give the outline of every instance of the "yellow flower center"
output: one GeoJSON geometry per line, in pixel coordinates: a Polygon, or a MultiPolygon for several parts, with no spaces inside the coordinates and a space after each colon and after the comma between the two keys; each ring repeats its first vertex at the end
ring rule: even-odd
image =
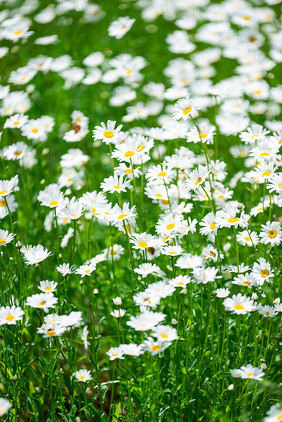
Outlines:
{"type": "Polygon", "coordinates": [[[111,356],[116,357],[118,356],[118,354],[114,354],[111,356]]]}
{"type": "Polygon", "coordinates": [[[121,186],[120,185],[116,185],[112,187],[115,189],[121,189],[121,186]]]}
{"type": "Polygon", "coordinates": [[[38,129],[36,128],[34,128],[30,131],[33,133],[38,133],[38,129]]]}
{"type": "Polygon", "coordinates": [[[87,274],[91,273],[90,272],[89,268],[88,270],[85,270],[86,275],[87,274]]]}
{"type": "Polygon", "coordinates": [[[80,380],[84,380],[85,378],[85,376],[80,376],[79,378],[80,380]]]}
{"type": "Polygon", "coordinates": [[[172,224],[168,224],[166,227],[167,230],[172,230],[175,226],[175,224],[171,223],[172,224]]]}
{"type": "Polygon", "coordinates": [[[267,171],[263,173],[262,176],[263,177],[267,177],[271,175],[271,172],[269,171],[267,171]]]}
{"type": "Polygon", "coordinates": [[[53,288],[49,286],[44,289],[46,291],[51,291],[52,289],[53,288]]]}
{"type": "Polygon", "coordinates": [[[239,221],[239,218],[235,217],[232,217],[228,219],[228,222],[231,223],[235,223],[239,221]]]}
{"type": "Polygon", "coordinates": [[[249,242],[250,240],[251,242],[251,238],[249,237],[245,237],[244,239],[249,242]]]}
{"type": "Polygon", "coordinates": [[[250,377],[254,375],[254,373],[251,372],[246,374],[248,375],[246,376],[250,377]]]}
{"type": "Polygon", "coordinates": [[[138,145],[137,150],[139,152],[141,152],[144,148],[145,150],[145,146],[141,145],[138,145]]]}
{"type": "Polygon", "coordinates": [[[0,245],[3,244],[7,243],[6,242],[6,240],[1,238],[0,239],[0,245]]]}
{"type": "Polygon", "coordinates": [[[243,20],[248,21],[250,20],[250,16],[243,16],[243,18],[242,16],[243,20]]]}
{"type": "Polygon", "coordinates": [[[157,193],[156,192],[155,197],[162,197],[163,195],[159,193],[157,193]]]}
{"type": "Polygon", "coordinates": [[[5,200],[1,200],[0,203],[1,208],[2,207],[6,207],[6,203],[5,200]]]}
{"type": "Polygon", "coordinates": [[[133,151],[128,151],[123,155],[126,157],[130,157],[134,155],[136,153],[133,151]]]}
{"type": "Polygon", "coordinates": [[[114,250],[110,251],[111,256],[112,255],[116,255],[117,254],[117,250],[113,249],[114,250]]]}
{"type": "Polygon", "coordinates": [[[42,306],[46,305],[46,301],[41,301],[43,302],[39,302],[38,305],[38,306],[42,306]]]}
{"type": "Polygon", "coordinates": [[[162,338],[168,338],[168,335],[164,333],[159,336],[162,338]]]}
{"type": "Polygon", "coordinates": [[[49,205],[52,206],[56,206],[58,203],[58,201],[54,200],[56,201],[51,201],[49,205]]]}
{"type": "Polygon", "coordinates": [[[148,243],[147,245],[147,242],[143,241],[140,241],[138,244],[139,246],[143,248],[147,247],[148,243]]]}
{"type": "Polygon", "coordinates": [[[133,173],[131,172],[134,170],[131,169],[126,169],[123,171],[127,174],[133,173]]]}
{"type": "Polygon", "coordinates": [[[154,345],[150,348],[154,351],[159,351],[160,347],[158,345],[154,345]]]}
{"type": "Polygon", "coordinates": [[[108,138],[112,138],[114,135],[115,134],[111,131],[105,131],[104,134],[105,137],[108,138]]]}
{"type": "Polygon", "coordinates": [[[16,121],[12,124],[15,126],[20,124],[20,122],[18,121],[16,121]]]}
{"type": "Polygon", "coordinates": [[[129,216],[126,214],[122,214],[118,216],[117,219],[120,220],[125,218],[129,216]]]}
{"type": "Polygon", "coordinates": [[[24,31],[20,30],[16,30],[18,31],[14,31],[14,35],[19,35],[24,31]]]}
{"type": "Polygon", "coordinates": [[[216,222],[213,222],[210,226],[211,229],[214,230],[216,228],[217,224],[216,222]]]}
{"type": "Polygon", "coordinates": [[[55,330],[54,330],[50,328],[49,330],[48,328],[47,334],[51,336],[53,335],[57,335],[56,334],[55,330]]]}
{"type": "Polygon", "coordinates": [[[0,195],[6,194],[7,192],[7,194],[10,193],[6,190],[4,190],[0,192],[0,195]]]}
{"type": "Polygon", "coordinates": [[[187,107],[189,108],[185,108],[183,111],[183,114],[186,115],[190,113],[192,109],[190,108],[192,107],[187,107]]]}
{"type": "Polygon", "coordinates": [[[195,185],[197,185],[202,182],[202,178],[201,177],[197,177],[199,178],[195,181],[195,185]]]}
{"type": "Polygon", "coordinates": [[[249,281],[244,281],[243,280],[242,285],[246,285],[250,286],[251,284],[251,282],[249,281]]]}
{"type": "Polygon", "coordinates": [[[175,255],[178,254],[174,251],[169,251],[168,254],[171,255],[175,255]]]}
{"type": "Polygon", "coordinates": [[[168,174],[167,173],[163,171],[159,173],[158,176],[160,177],[164,177],[168,174]]]}
{"type": "Polygon", "coordinates": [[[165,205],[169,204],[169,201],[167,200],[163,200],[165,199],[161,200],[161,203],[165,205]]]}
{"type": "Polygon", "coordinates": [[[265,278],[266,277],[269,275],[269,271],[266,269],[265,269],[261,271],[261,276],[265,278]]]}
{"type": "Polygon", "coordinates": [[[239,304],[237,304],[233,307],[237,310],[243,310],[244,309],[243,305],[239,304]]]}
{"type": "Polygon", "coordinates": [[[199,137],[200,139],[204,139],[208,136],[207,133],[201,133],[199,137]]]}
{"type": "Polygon", "coordinates": [[[277,232],[274,230],[270,230],[268,233],[269,238],[275,238],[277,236],[277,232]]]}
{"type": "Polygon", "coordinates": [[[271,155],[267,152],[264,152],[259,155],[261,156],[269,156],[271,155]]]}
{"type": "Polygon", "coordinates": [[[7,321],[11,321],[9,322],[13,321],[15,317],[13,315],[9,315],[5,318],[7,321]]]}

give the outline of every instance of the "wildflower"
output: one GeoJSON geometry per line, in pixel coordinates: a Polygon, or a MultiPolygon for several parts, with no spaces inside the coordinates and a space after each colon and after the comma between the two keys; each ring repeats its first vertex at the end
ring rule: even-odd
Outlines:
{"type": "Polygon", "coordinates": [[[166,164],[160,165],[159,163],[159,165],[151,167],[146,175],[146,179],[150,182],[153,182],[157,184],[168,183],[170,183],[174,177],[174,174],[171,167],[170,167],[166,164]]]}
{"type": "Polygon", "coordinates": [[[117,306],[121,306],[122,305],[122,301],[120,297],[117,297],[113,299],[113,303],[117,306]]]}
{"type": "Polygon", "coordinates": [[[28,117],[22,114],[18,113],[9,118],[5,121],[4,128],[20,128],[28,121],[28,117]]]}
{"type": "Polygon", "coordinates": [[[182,221],[183,223],[183,217],[178,215],[168,214],[169,215],[162,216],[159,220],[156,226],[156,232],[162,236],[172,236],[178,234],[181,230],[183,226],[182,221]]]}
{"type": "Polygon", "coordinates": [[[203,259],[199,256],[187,253],[183,253],[181,257],[180,256],[174,265],[182,269],[191,269],[195,268],[200,267],[203,265],[203,259]]]}
{"type": "Polygon", "coordinates": [[[118,141],[120,136],[120,132],[123,125],[119,125],[116,129],[115,126],[116,122],[115,121],[111,121],[109,120],[106,125],[105,125],[102,121],[101,126],[96,126],[94,132],[93,130],[93,134],[94,140],[101,140],[107,144],[112,143],[116,144],[118,141]]]}
{"type": "Polygon", "coordinates": [[[265,281],[269,283],[269,278],[274,276],[274,274],[271,270],[271,266],[270,265],[264,258],[260,258],[258,262],[255,262],[255,263],[252,270],[252,274],[256,280],[258,285],[261,286],[265,281]]]}
{"type": "Polygon", "coordinates": [[[119,205],[115,204],[111,211],[111,215],[107,217],[111,222],[119,227],[124,223],[122,222],[126,220],[127,225],[129,223],[134,224],[136,215],[135,212],[135,205],[131,208],[129,208],[129,204],[124,202],[121,208],[119,205]]]}
{"type": "Polygon", "coordinates": [[[40,281],[39,289],[43,292],[54,292],[56,289],[58,283],[54,282],[56,281],[51,281],[45,280],[44,281],[40,281]]]}
{"type": "Polygon", "coordinates": [[[38,263],[41,262],[53,254],[50,253],[46,247],[45,249],[42,245],[38,245],[36,246],[31,246],[23,247],[21,248],[21,252],[22,252],[27,265],[33,265],[38,263]]]}
{"type": "Polygon", "coordinates": [[[282,418],[282,408],[281,404],[277,403],[278,404],[273,405],[268,411],[265,418],[264,417],[263,422],[279,422],[282,418]]]}
{"type": "Polygon", "coordinates": [[[175,106],[176,112],[172,114],[172,117],[176,120],[181,120],[179,119],[187,120],[190,116],[195,117],[197,116],[197,108],[195,105],[194,101],[192,100],[188,97],[180,99],[176,102],[175,106]]]}
{"type": "Polygon", "coordinates": [[[66,327],[60,324],[62,323],[58,322],[54,322],[52,323],[46,323],[39,327],[37,331],[38,333],[43,334],[43,337],[47,338],[60,336],[62,334],[66,331],[66,327]]]}
{"type": "Polygon", "coordinates": [[[233,279],[232,284],[234,284],[247,287],[250,288],[257,285],[256,280],[252,274],[247,274],[241,275],[243,274],[238,274],[238,276],[233,279]]]}
{"type": "Polygon", "coordinates": [[[237,241],[244,246],[246,245],[250,247],[252,246],[256,246],[259,242],[259,239],[256,233],[257,232],[252,232],[245,230],[236,235],[237,241]]]}
{"type": "Polygon", "coordinates": [[[172,257],[181,255],[183,251],[182,247],[178,245],[174,245],[176,246],[166,246],[162,248],[161,253],[172,257]]]}
{"type": "Polygon", "coordinates": [[[9,411],[9,410],[12,406],[11,402],[8,400],[1,397],[0,400],[0,416],[2,416],[9,411]]]}
{"type": "Polygon", "coordinates": [[[119,310],[113,310],[115,311],[111,312],[111,315],[116,318],[121,318],[125,315],[126,311],[122,309],[117,309],[119,310]]]}
{"type": "Polygon", "coordinates": [[[221,298],[225,298],[230,295],[230,290],[227,288],[220,288],[215,291],[215,293],[216,297],[221,298]]]}
{"type": "Polygon", "coordinates": [[[94,263],[90,264],[82,265],[76,269],[75,273],[80,275],[82,277],[86,276],[90,276],[92,273],[96,268],[96,264],[94,263]]]}
{"type": "Polygon", "coordinates": [[[278,312],[277,311],[276,309],[268,305],[264,306],[259,305],[257,308],[258,312],[265,317],[270,318],[276,316],[278,312]]]}
{"type": "Polygon", "coordinates": [[[71,328],[80,327],[80,326],[82,322],[82,313],[79,311],[73,311],[68,315],[62,315],[60,321],[61,324],[67,328],[71,328]]]}
{"type": "Polygon", "coordinates": [[[153,290],[149,291],[147,288],[144,292],[140,292],[132,297],[134,301],[137,306],[142,306],[148,307],[153,309],[160,304],[161,296],[153,290]]]}
{"type": "Polygon", "coordinates": [[[82,215],[84,211],[83,207],[79,201],[78,202],[74,196],[70,201],[67,197],[64,201],[63,206],[59,211],[58,214],[59,217],[68,219],[73,220],[77,220],[82,215]]]}
{"type": "Polygon", "coordinates": [[[196,283],[201,283],[206,284],[206,283],[215,281],[216,278],[220,278],[217,276],[216,275],[218,271],[219,270],[213,267],[201,268],[203,267],[197,267],[193,269],[193,276],[196,283]]]}
{"type": "Polygon", "coordinates": [[[269,244],[270,243],[272,248],[274,245],[278,245],[281,243],[282,239],[282,234],[280,224],[279,222],[274,222],[272,223],[268,221],[266,225],[262,225],[262,230],[260,234],[261,239],[261,243],[265,244],[269,244]]]}
{"type": "Polygon", "coordinates": [[[169,284],[173,286],[174,287],[179,287],[184,288],[191,282],[191,278],[189,276],[185,275],[180,275],[169,281],[169,284]]]}
{"type": "Polygon", "coordinates": [[[242,211],[240,216],[237,216],[238,209],[236,205],[237,204],[233,205],[226,205],[226,207],[222,210],[218,211],[217,215],[218,217],[218,221],[219,227],[227,227],[229,228],[233,226],[236,228],[239,226],[242,227],[247,227],[248,224],[246,216],[243,211],[242,211]]]}
{"type": "Polygon", "coordinates": [[[122,256],[124,252],[124,248],[120,245],[116,244],[113,244],[109,249],[105,250],[106,256],[108,260],[119,260],[121,256],[122,256]]]}
{"type": "Polygon", "coordinates": [[[81,369],[81,370],[75,372],[74,375],[76,377],[77,381],[86,382],[92,380],[91,372],[90,371],[85,369],[81,369]]]}
{"type": "Polygon", "coordinates": [[[260,381],[264,374],[263,370],[256,367],[254,367],[250,364],[243,366],[239,369],[230,370],[232,376],[236,378],[249,379],[254,379],[260,381]]]}
{"type": "Polygon", "coordinates": [[[61,193],[59,185],[55,184],[50,184],[52,185],[45,186],[47,187],[43,190],[39,192],[38,199],[41,205],[46,206],[50,208],[60,208],[63,204],[64,197],[62,191],[61,193]]]}
{"type": "Polygon", "coordinates": [[[172,285],[167,283],[168,282],[160,281],[159,282],[150,284],[147,288],[145,292],[151,296],[158,296],[162,298],[164,298],[170,296],[174,293],[175,289],[172,285]]]}
{"type": "Polygon", "coordinates": [[[31,307],[34,308],[40,308],[44,310],[46,313],[48,310],[48,308],[52,308],[57,304],[58,300],[51,292],[46,293],[36,294],[35,294],[27,298],[26,304],[31,307]]]}
{"type": "Polygon", "coordinates": [[[71,267],[69,263],[64,263],[62,264],[61,264],[56,268],[58,272],[59,272],[64,276],[71,274],[73,271],[73,267],[71,267]]]}
{"type": "Polygon", "coordinates": [[[240,293],[236,295],[231,296],[233,297],[232,298],[228,298],[224,300],[223,304],[225,308],[225,310],[229,311],[233,311],[236,314],[246,314],[247,312],[251,312],[255,310],[255,307],[253,301],[248,298],[249,297],[244,296],[240,293]]]}
{"type": "Polygon", "coordinates": [[[210,172],[210,170],[205,166],[201,166],[201,165],[197,168],[199,169],[194,170],[189,174],[189,178],[185,182],[185,187],[188,192],[192,190],[194,190],[200,187],[204,183],[208,176],[210,172]]]}
{"type": "Polygon", "coordinates": [[[5,324],[11,325],[15,325],[17,321],[21,321],[24,314],[24,311],[19,307],[14,306],[10,307],[11,306],[7,306],[5,307],[1,307],[0,310],[0,324],[1,326],[5,324]]]}
{"type": "Polygon", "coordinates": [[[137,331],[145,331],[150,330],[153,328],[166,317],[163,313],[158,313],[150,311],[146,312],[142,313],[135,317],[131,316],[129,322],[128,320],[127,325],[131,326],[133,328],[137,331]]]}
{"type": "Polygon", "coordinates": [[[151,274],[155,275],[156,276],[161,277],[165,274],[164,273],[160,268],[158,265],[149,263],[144,263],[139,265],[139,267],[134,269],[134,272],[141,275],[144,278],[151,274]]]}
{"type": "Polygon", "coordinates": [[[164,341],[160,342],[159,340],[155,341],[152,337],[149,337],[148,339],[144,341],[143,346],[143,347],[145,351],[149,351],[153,356],[161,352],[170,346],[171,342],[166,342],[164,341]]]}
{"type": "Polygon", "coordinates": [[[8,230],[4,230],[0,229],[0,246],[4,246],[11,242],[14,239],[15,235],[16,234],[9,233],[8,230]]]}
{"type": "Polygon", "coordinates": [[[121,344],[120,347],[122,349],[122,353],[126,355],[133,356],[137,356],[141,355],[144,351],[143,350],[143,345],[138,345],[134,343],[129,343],[131,344],[121,344]]]}
{"type": "Polygon", "coordinates": [[[135,19],[131,19],[128,17],[121,17],[111,23],[108,29],[108,31],[109,35],[117,39],[121,39],[131,28],[135,21],[135,19]]]}
{"type": "Polygon", "coordinates": [[[106,353],[110,358],[110,360],[120,359],[124,359],[123,354],[123,349],[120,345],[120,347],[113,347],[109,349],[106,353]]]}
{"type": "Polygon", "coordinates": [[[14,191],[19,190],[18,186],[19,180],[17,175],[15,176],[9,180],[0,180],[0,195],[1,197],[5,197],[14,191]]]}
{"type": "Polygon", "coordinates": [[[172,341],[177,339],[178,338],[177,331],[175,328],[171,327],[168,325],[157,325],[159,326],[155,327],[152,333],[153,336],[156,337],[159,342],[172,342],[172,341]]]}
{"type": "Polygon", "coordinates": [[[132,188],[130,184],[130,181],[126,180],[123,180],[123,176],[110,176],[110,177],[103,180],[105,181],[101,183],[101,189],[105,192],[116,193],[125,192],[127,188],[133,189],[132,188]]]}

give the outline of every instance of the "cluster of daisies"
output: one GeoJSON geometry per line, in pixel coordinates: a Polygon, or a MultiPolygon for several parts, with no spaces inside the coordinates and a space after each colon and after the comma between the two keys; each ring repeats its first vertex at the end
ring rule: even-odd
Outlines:
{"type": "MultiPolygon", "coordinates": [[[[217,5],[207,0],[177,0],[137,0],[134,5],[142,19],[148,39],[158,30],[157,17],[161,16],[176,28],[164,38],[170,57],[162,69],[155,68],[150,56],[134,55],[131,49],[91,51],[83,58],[73,57],[66,51],[58,57],[43,54],[25,61],[23,66],[13,69],[0,87],[0,115],[4,122],[0,150],[1,165],[18,171],[8,178],[1,172],[0,189],[0,222],[0,257],[7,257],[15,245],[18,258],[26,266],[39,267],[44,260],[58,255],[57,266],[53,269],[59,281],[40,280],[33,295],[27,289],[21,303],[14,297],[0,307],[0,325],[13,331],[14,326],[28,324],[27,307],[38,309],[41,319],[36,328],[39,338],[63,338],[73,329],[87,351],[89,344],[89,328],[86,309],[66,311],[61,291],[77,278],[90,280],[112,268],[115,294],[119,294],[114,268],[126,266],[126,275],[132,294],[132,307],[123,309],[123,296],[112,297],[114,308],[109,315],[117,320],[118,343],[102,352],[111,361],[145,353],[158,356],[179,339],[181,322],[173,307],[182,297],[200,288],[209,296],[212,292],[220,310],[231,314],[231,319],[257,312],[258,318],[278,318],[282,310],[276,287],[279,271],[277,259],[282,240],[280,210],[282,206],[282,180],[281,165],[282,125],[279,119],[282,101],[282,86],[274,83],[276,67],[282,60],[282,33],[278,29],[274,7],[280,0],[266,0],[264,5],[252,5],[246,0],[226,0],[217,5]],[[79,87],[104,86],[107,92],[100,97],[111,110],[122,109],[121,124],[106,118],[100,123],[91,121],[90,112],[75,109],[57,129],[57,119],[46,114],[34,119],[32,106],[36,104],[36,82],[58,76],[58,89],[79,93],[79,87]],[[57,245],[28,244],[16,231],[16,216],[22,212],[21,194],[26,192],[22,170],[31,176],[43,158],[57,149],[57,137],[65,150],[59,159],[57,171],[47,180],[35,181],[35,197],[44,217],[43,228],[49,237],[57,233],[57,245]],[[88,177],[94,157],[85,146],[92,134],[94,151],[101,151],[101,163],[113,169],[97,187],[88,177]],[[105,233],[104,243],[94,256],[82,254],[79,261],[76,248],[83,243],[91,228],[105,233]],[[225,61],[234,63],[227,79],[217,79],[225,61]],[[156,77],[148,81],[147,70],[156,77]],[[222,160],[226,153],[230,160],[222,160]]],[[[0,59],[30,44],[45,46],[61,43],[57,33],[37,37],[36,27],[47,29],[54,24],[65,26],[73,24],[72,13],[80,16],[79,24],[96,24],[106,18],[103,8],[86,0],[58,0],[42,10],[38,1],[26,1],[22,6],[0,13],[0,38],[11,47],[0,47],[0,59]]],[[[106,25],[105,36],[113,45],[130,31],[135,37],[140,21],[129,16],[122,16],[106,25]]],[[[247,363],[238,369],[228,368],[232,377],[261,381],[267,367],[256,368],[247,363]]],[[[78,369],[71,376],[83,383],[93,380],[91,369],[78,369]]],[[[263,421],[272,422],[282,419],[281,407],[273,405],[263,421]]],[[[0,397],[0,417],[13,405],[0,397]]],[[[95,286],[93,293],[103,295],[95,286]]],[[[70,302],[68,309],[76,309],[70,302]]]]}

